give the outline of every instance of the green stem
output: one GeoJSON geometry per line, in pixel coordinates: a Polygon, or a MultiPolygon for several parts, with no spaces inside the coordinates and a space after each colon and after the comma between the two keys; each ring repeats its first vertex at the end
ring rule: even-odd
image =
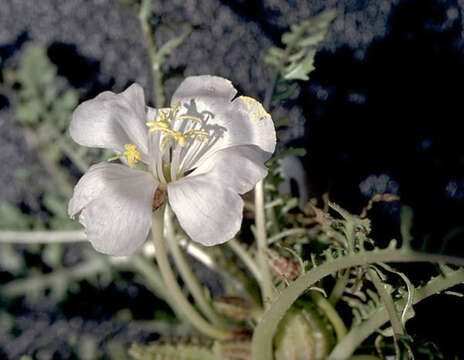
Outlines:
{"type": "Polygon", "coordinates": [[[389,318],[393,331],[394,340],[397,357],[399,357],[399,347],[398,343],[399,339],[404,333],[404,329],[399,315],[395,308],[394,302],[391,296],[387,291],[384,284],[383,284],[376,271],[370,268],[367,272],[379,295],[381,300],[385,307],[389,316],[389,318]]]}
{"type": "Polygon", "coordinates": [[[60,243],[88,242],[87,237],[84,231],[80,230],[58,231],[18,231],[0,230],[0,243],[7,243],[30,244],[41,243],[43,244],[60,243]]]}
{"type": "Polygon", "coordinates": [[[261,282],[261,275],[259,267],[257,265],[253,259],[238,241],[234,238],[227,242],[227,244],[242,261],[248,269],[258,282],[261,282]]]}
{"type": "Polygon", "coordinates": [[[347,334],[347,329],[343,321],[338,313],[326,298],[321,294],[311,290],[310,294],[316,305],[316,306],[320,308],[324,314],[328,319],[332,325],[335,331],[337,338],[337,342],[341,341],[341,339],[347,334]]]}
{"type": "Polygon", "coordinates": [[[263,179],[257,183],[255,190],[255,219],[256,229],[257,251],[258,262],[260,270],[261,276],[260,286],[261,290],[264,307],[266,308],[272,299],[274,294],[274,287],[272,282],[272,278],[268,262],[267,249],[266,227],[264,203],[264,192],[263,179]]]}
{"type": "Polygon", "coordinates": [[[179,320],[183,320],[186,324],[188,321],[181,310],[179,309],[177,305],[165,290],[165,285],[162,278],[155,265],[151,262],[140,255],[132,256],[130,265],[135,273],[141,274],[141,279],[140,283],[148,289],[155,295],[166,302],[171,308],[174,312],[176,316],[179,320]]]}
{"type": "MultiPolygon", "coordinates": [[[[71,268],[55,271],[49,274],[39,275],[32,276],[24,279],[20,279],[12,281],[2,286],[0,290],[1,294],[5,296],[14,297],[47,289],[57,282],[66,281],[71,282],[89,278],[97,273],[105,271],[110,265],[100,258],[96,258],[71,268]]],[[[127,263],[119,263],[118,266],[127,267],[127,263]]]]}
{"type": "MultiPolygon", "coordinates": [[[[382,306],[375,311],[368,319],[358,326],[352,328],[342,341],[338,343],[327,360],[343,360],[349,358],[351,354],[355,351],[362,342],[389,320],[389,315],[386,308],[382,306]]],[[[464,270],[460,269],[446,275],[446,277],[442,276],[437,277],[429,281],[423,288],[415,289],[413,303],[415,304],[435,294],[437,294],[451,287],[464,282],[464,270]]],[[[407,301],[407,295],[402,299],[397,302],[400,307],[404,307],[407,301]]]]}
{"type": "Polygon", "coordinates": [[[285,230],[273,236],[268,238],[268,244],[271,244],[282,238],[284,238],[290,236],[300,235],[304,235],[308,233],[307,229],[301,228],[295,228],[291,229],[285,230]]]}
{"type": "Polygon", "coordinates": [[[225,330],[216,327],[206,321],[195,309],[186,298],[179,285],[169,263],[165,246],[165,241],[163,233],[163,225],[164,208],[161,208],[153,213],[152,226],[152,239],[154,243],[156,260],[166,287],[167,292],[175,304],[177,309],[181,310],[186,319],[199,331],[205,335],[215,339],[226,339],[231,338],[233,334],[225,330]]]}
{"type": "Polygon", "coordinates": [[[350,269],[346,269],[342,274],[339,274],[339,276],[333,288],[328,300],[332,305],[332,306],[336,306],[344,291],[348,282],[350,273],[350,269]]]}
{"type": "Polygon", "coordinates": [[[163,108],[165,100],[162,81],[162,76],[159,64],[156,60],[157,49],[154,41],[151,27],[149,23],[149,19],[151,15],[152,10],[151,5],[152,0],[142,0],[142,3],[140,7],[139,16],[142,26],[142,28],[146,37],[149,55],[152,66],[152,70],[154,85],[155,96],[154,98],[155,108],[163,108]]]}
{"type": "MultiPolygon", "coordinates": [[[[258,259],[261,275],[261,279],[260,286],[265,307],[273,297],[274,293],[274,286],[273,286],[271,273],[268,265],[267,252],[266,224],[265,217],[264,192],[264,188],[263,179],[255,186],[255,220],[257,232],[256,236],[258,248],[258,259]]],[[[271,80],[264,97],[263,106],[269,113],[272,100],[272,96],[274,92],[279,73],[287,60],[290,54],[303,32],[301,29],[300,32],[294,40],[285,50],[284,54],[275,72],[271,76],[271,80]]]]}
{"type": "Polygon", "coordinates": [[[214,324],[220,326],[224,325],[224,321],[216,312],[211,305],[211,303],[206,299],[204,290],[191,270],[179,246],[178,240],[176,239],[172,221],[172,213],[170,210],[169,205],[166,205],[165,218],[166,237],[170,252],[175,262],[181,276],[183,280],[193,297],[197,305],[205,316],[214,324]]]}
{"type": "Polygon", "coordinates": [[[268,360],[272,359],[272,348],[273,336],[280,321],[295,300],[311,286],[326,276],[341,270],[356,266],[382,262],[426,262],[449,263],[462,266],[464,263],[464,259],[440,255],[416,253],[411,251],[397,250],[385,249],[387,250],[364,251],[358,254],[348,255],[323,264],[311,270],[297,279],[287,288],[278,295],[258,325],[254,332],[252,344],[252,352],[254,360],[268,360]]]}
{"type": "Polygon", "coordinates": [[[155,266],[153,265],[142,256],[136,255],[131,258],[131,265],[135,271],[137,273],[141,274],[147,283],[148,287],[155,293],[155,295],[166,301],[170,306],[169,300],[170,300],[166,293],[164,284],[160,274],[155,266]]]}

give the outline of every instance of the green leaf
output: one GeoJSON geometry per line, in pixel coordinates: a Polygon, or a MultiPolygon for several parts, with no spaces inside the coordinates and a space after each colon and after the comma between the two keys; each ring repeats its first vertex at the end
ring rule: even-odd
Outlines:
{"type": "Polygon", "coordinates": [[[31,217],[23,213],[15,206],[9,203],[5,202],[0,202],[0,229],[19,230],[28,229],[31,223],[31,217]]]}
{"type": "Polygon", "coordinates": [[[295,63],[287,68],[284,78],[288,80],[309,80],[308,74],[315,69],[314,64],[314,59],[315,51],[310,51],[304,60],[295,63]]]}
{"type": "Polygon", "coordinates": [[[290,122],[290,118],[288,117],[283,117],[285,118],[280,118],[276,120],[274,124],[277,129],[282,127],[289,126],[290,122]]]}
{"type": "Polygon", "coordinates": [[[24,259],[12,244],[0,244],[0,267],[3,269],[15,274],[19,273],[24,268],[25,264],[24,259]]]}
{"type": "Polygon", "coordinates": [[[268,54],[265,59],[265,62],[275,69],[285,80],[309,80],[309,73],[314,70],[314,57],[316,53],[317,47],[324,38],[330,24],[336,15],[335,10],[328,10],[313,18],[298,24],[292,25],[289,32],[282,35],[282,42],[286,45],[285,49],[281,49],[274,47],[270,48],[268,54]]]}

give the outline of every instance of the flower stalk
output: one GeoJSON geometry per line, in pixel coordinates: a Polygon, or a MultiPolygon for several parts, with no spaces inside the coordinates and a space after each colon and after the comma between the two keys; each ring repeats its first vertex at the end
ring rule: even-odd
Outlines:
{"type": "Polygon", "coordinates": [[[258,266],[253,259],[239,242],[239,241],[234,238],[230,240],[227,244],[241,260],[258,282],[262,281],[261,280],[261,275],[260,270],[258,266]]]}
{"type": "Polygon", "coordinates": [[[224,320],[219,316],[205,296],[204,290],[191,270],[180,248],[178,241],[175,236],[175,233],[172,221],[172,212],[168,204],[166,206],[164,222],[165,221],[166,238],[170,252],[173,258],[183,280],[193,297],[195,302],[205,316],[214,324],[221,327],[225,324],[224,320]]]}
{"type": "Polygon", "coordinates": [[[269,303],[272,301],[274,293],[274,285],[273,287],[271,272],[268,264],[266,226],[264,202],[264,184],[262,180],[257,183],[255,190],[255,219],[256,229],[257,251],[257,256],[261,277],[259,282],[261,290],[264,307],[267,308],[269,303]]]}
{"type": "Polygon", "coordinates": [[[227,339],[232,337],[232,333],[223,329],[216,327],[205,320],[190,303],[182,291],[176,279],[168,260],[165,244],[164,233],[164,206],[153,213],[152,220],[152,239],[155,246],[155,255],[161,275],[166,286],[166,290],[172,300],[176,304],[176,308],[180,310],[187,320],[200,332],[214,339],[227,339]]]}

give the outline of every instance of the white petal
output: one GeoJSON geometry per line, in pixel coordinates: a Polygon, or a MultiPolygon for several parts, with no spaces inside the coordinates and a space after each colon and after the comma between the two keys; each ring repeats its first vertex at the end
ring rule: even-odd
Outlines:
{"type": "Polygon", "coordinates": [[[97,251],[110,255],[130,255],[145,241],[151,225],[152,203],[157,184],[149,173],[142,171],[131,169],[126,166],[117,164],[100,163],[91,167],[78,182],[74,190],[74,194],[68,205],[68,213],[72,217],[81,212],[79,220],[85,226],[87,237],[97,251]]]}
{"type": "Polygon", "coordinates": [[[168,184],[168,198],[171,206],[178,219],[181,226],[190,237],[194,241],[206,246],[210,246],[223,243],[234,237],[239,230],[242,222],[243,201],[239,195],[233,190],[218,183],[212,183],[203,175],[187,177],[172,183],[168,184]]]}
{"type": "Polygon", "coordinates": [[[232,101],[236,91],[228,80],[219,77],[209,76],[196,76],[186,78],[180,85],[174,94],[170,106],[180,102],[182,106],[180,114],[201,117],[204,121],[203,130],[211,132],[207,144],[196,154],[194,159],[188,159],[185,171],[195,163],[199,164],[216,151],[230,147],[244,145],[255,145],[264,151],[268,153],[268,158],[274,152],[276,141],[275,129],[271,116],[267,113],[259,102],[249,97],[239,97],[232,101]]]}
{"type": "Polygon", "coordinates": [[[93,99],[84,102],[77,107],[73,113],[69,130],[70,134],[74,141],[84,146],[106,148],[120,152],[124,151],[124,144],[135,144],[146,160],[147,156],[147,132],[145,112],[145,100],[143,90],[138,84],[134,84],[123,92],[118,94],[108,91],[102,93],[93,99]]]}
{"type": "Polygon", "coordinates": [[[255,146],[238,146],[221,150],[216,152],[199,166],[190,176],[197,176],[201,173],[209,182],[219,183],[231,189],[240,194],[245,193],[253,189],[257,182],[264,178],[267,174],[267,169],[264,165],[264,161],[265,153],[255,146]]]}

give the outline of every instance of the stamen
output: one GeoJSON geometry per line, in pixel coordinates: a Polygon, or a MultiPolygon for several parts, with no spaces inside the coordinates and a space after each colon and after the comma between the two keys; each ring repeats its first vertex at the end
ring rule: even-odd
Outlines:
{"type": "Polygon", "coordinates": [[[167,117],[166,113],[163,112],[165,111],[159,110],[157,112],[159,117],[161,118],[161,121],[166,122],[167,122],[167,117]]]}
{"type": "Polygon", "coordinates": [[[185,133],[184,134],[185,137],[193,136],[208,137],[209,137],[209,133],[205,131],[199,130],[190,130],[185,133]]]}
{"type": "Polygon", "coordinates": [[[170,124],[166,121],[153,121],[149,122],[146,122],[146,125],[150,128],[149,131],[149,132],[153,132],[157,130],[164,129],[170,129],[170,124]]]}
{"type": "Polygon", "coordinates": [[[203,122],[201,118],[193,116],[187,115],[180,115],[182,116],[178,116],[177,119],[184,120],[190,120],[195,122],[201,125],[202,125],[203,122]]]}
{"type": "Polygon", "coordinates": [[[130,144],[125,144],[124,146],[125,150],[124,152],[108,159],[109,162],[114,161],[123,157],[125,157],[130,167],[133,168],[136,163],[140,160],[141,160],[141,155],[139,151],[137,149],[136,145],[130,144]]]}
{"type": "Polygon", "coordinates": [[[181,103],[179,102],[175,104],[174,104],[169,114],[169,119],[171,120],[175,120],[177,112],[178,112],[181,105],[181,103]]]}
{"type": "Polygon", "coordinates": [[[160,146],[160,150],[164,152],[168,146],[170,141],[170,137],[166,136],[162,139],[160,146]]]}

